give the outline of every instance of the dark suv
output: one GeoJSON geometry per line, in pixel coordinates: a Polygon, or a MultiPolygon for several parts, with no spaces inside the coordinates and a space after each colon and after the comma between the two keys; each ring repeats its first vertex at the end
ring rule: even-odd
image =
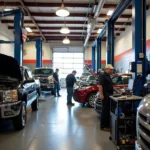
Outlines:
{"type": "Polygon", "coordinates": [[[29,68],[25,67],[20,67],[16,59],[12,58],[12,57],[1,54],[0,55],[0,119],[12,119],[13,121],[14,127],[17,129],[21,129],[25,127],[27,114],[26,107],[30,106],[31,105],[33,111],[34,111],[38,110],[39,96],[40,90],[34,79],[32,78],[32,74],[29,68]]]}
{"type": "Polygon", "coordinates": [[[40,80],[41,90],[46,91],[51,91],[53,94],[54,86],[53,71],[53,69],[51,68],[35,68],[37,69],[33,70],[33,74],[35,79],[39,79],[40,80]]]}

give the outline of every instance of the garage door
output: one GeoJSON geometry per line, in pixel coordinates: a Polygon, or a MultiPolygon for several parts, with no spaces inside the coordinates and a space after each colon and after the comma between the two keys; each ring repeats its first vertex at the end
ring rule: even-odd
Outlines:
{"type": "Polygon", "coordinates": [[[70,73],[74,70],[78,71],[76,76],[81,76],[81,75],[83,72],[83,60],[84,62],[83,56],[83,52],[79,51],[81,52],[67,52],[53,51],[53,67],[54,69],[58,68],[60,70],[59,74],[60,78],[64,78],[70,73]]]}

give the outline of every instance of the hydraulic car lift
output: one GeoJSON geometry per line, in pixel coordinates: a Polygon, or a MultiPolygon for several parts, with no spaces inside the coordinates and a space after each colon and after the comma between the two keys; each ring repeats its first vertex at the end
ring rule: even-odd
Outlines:
{"type": "Polygon", "coordinates": [[[23,46],[22,33],[23,21],[24,17],[24,13],[22,9],[15,9],[17,10],[6,11],[0,12],[0,16],[2,17],[7,16],[14,15],[14,39],[15,41],[10,41],[4,42],[6,41],[1,41],[1,43],[12,43],[14,42],[14,56],[17,60],[20,65],[22,65],[23,53],[22,55],[23,51],[23,46]]]}
{"type": "Polygon", "coordinates": [[[98,68],[101,67],[101,41],[104,35],[107,34],[106,37],[107,46],[106,51],[106,63],[114,65],[114,26],[115,22],[118,18],[124,11],[129,5],[132,1],[132,29],[133,27],[132,34],[132,41],[133,45],[132,50],[134,54],[135,68],[135,79],[136,87],[133,89],[136,91],[134,91],[136,95],[140,95],[140,93],[146,80],[146,71],[147,73],[149,69],[150,71],[150,67],[149,63],[146,58],[146,0],[139,1],[135,0],[121,0],[113,14],[110,18],[105,24],[104,28],[95,41],[93,46],[92,49],[92,68],[97,71],[98,68]]]}
{"type": "MultiPolygon", "coordinates": [[[[100,50],[99,54],[100,53],[101,53],[101,46],[102,45],[97,45],[97,40],[101,40],[103,36],[107,33],[107,50],[106,48],[107,54],[106,59],[106,63],[114,65],[114,23],[123,12],[130,4],[132,1],[132,45],[133,45],[132,49],[134,56],[134,62],[132,67],[134,71],[135,75],[134,87],[133,88],[134,95],[138,95],[137,96],[141,95],[145,81],[146,81],[146,76],[150,71],[150,66],[148,61],[146,58],[146,0],[139,1],[135,0],[121,0],[113,14],[107,22],[106,22],[104,27],[102,31],[95,41],[93,46],[92,48],[92,67],[97,70],[99,65],[100,61],[95,62],[94,58],[101,56],[102,55],[95,56],[93,55],[98,54],[94,52],[100,50]]],[[[120,145],[120,142],[118,142],[117,147],[119,149],[124,148],[128,149],[129,147],[126,145],[120,145]]],[[[119,128],[116,128],[117,132],[119,132],[119,128]]],[[[98,44],[101,44],[101,42],[98,42],[98,44]]]]}
{"type": "Polygon", "coordinates": [[[36,50],[36,68],[38,68],[42,67],[42,38],[39,38],[34,40],[29,40],[25,42],[36,42],[36,46],[35,44],[36,50]]]}
{"type": "MultiPolygon", "coordinates": [[[[16,41],[6,41],[0,40],[0,44],[9,44],[14,43],[14,54],[15,60],[16,58],[20,65],[24,64],[23,63],[23,45],[22,32],[24,16],[24,13],[22,9],[15,9],[17,10],[6,11],[0,12],[0,15],[1,17],[14,15],[14,40],[16,41]]],[[[42,39],[37,39],[35,40],[30,40],[26,42],[28,42],[35,41],[36,43],[36,67],[39,68],[37,67],[42,67],[42,39]]]]}

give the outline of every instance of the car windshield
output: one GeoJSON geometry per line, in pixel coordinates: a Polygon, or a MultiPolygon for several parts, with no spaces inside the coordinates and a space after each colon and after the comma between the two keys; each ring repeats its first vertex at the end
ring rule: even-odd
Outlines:
{"type": "Polygon", "coordinates": [[[133,76],[119,76],[112,79],[112,80],[114,84],[119,84],[117,85],[122,84],[128,84],[129,79],[133,78],[131,77],[133,76]]]}
{"type": "Polygon", "coordinates": [[[33,71],[33,74],[40,74],[49,75],[53,74],[53,69],[37,69],[33,71]]]}
{"type": "Polygon", "coordinates": [[[97,79],[93,76],[89,76],[87,80],[88,81],[92,80],[96,80],[97,79]]]}

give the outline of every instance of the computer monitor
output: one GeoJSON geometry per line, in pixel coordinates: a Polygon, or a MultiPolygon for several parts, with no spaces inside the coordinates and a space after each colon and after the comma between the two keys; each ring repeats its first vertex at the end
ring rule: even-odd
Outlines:
{"type": "Polygon", "coordinates": [[[129,79],[128,84],[128,90],[133,90],[134,80],[135,79],[129,79]]]}

